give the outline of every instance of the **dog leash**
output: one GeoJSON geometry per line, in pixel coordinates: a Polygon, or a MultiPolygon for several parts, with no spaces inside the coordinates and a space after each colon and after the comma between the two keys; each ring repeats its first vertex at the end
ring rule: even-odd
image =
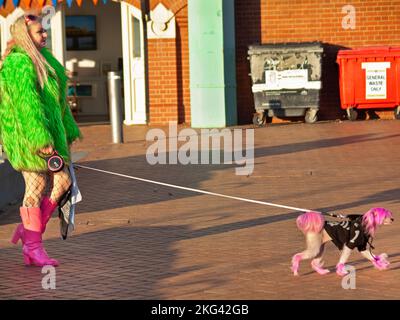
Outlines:
{"type": "Polygon", "coordinates": [[[78,164],[74,164],[74,168],[75,167],[86,169],[103,173],[135,180],[148,183],[159,185],[172,188],[198,193],[220,197],[252,203],[281,208],[287,209],[295,211],[306,212],[314,211],[320,213],[320,214],[342,219],[344,220],[347,219],[344,215],[336,213],[325,213],[303,208],[299,208],[278,204],[262,201],[255,200],[239,197],[226,195],[218,193],[203,190],[176,185],[142,178],[127,175],[109,171],[103,170],[82,165],[78,164]]]}
{"type": "MultiPolygon", "coordinates": [[[[103,170],[81,165],[75,164],[74,165],[75,168],[81,168],[108,174],[131,179],[140,181],[159,185],[198,193],[215,196],[231,199],[247,202],[264,205],[271,206],[288,209],[296,211],[307,212],[313,211],[313,210],[306,209],[287,206],[272,203],[261,201],[254,200],[238,197],[221,194],[202,190],[193,188],[184,187],[176,185],[160,182],[142,178],[121,174],[109,171],[103,170]]],[[[344,215],[339,213],[327,213],[315,211],[323,215],[338,218],[344,221],[350,221],[351,219],[344,215]]],[[[368,241],[370,251],[372,256],[376,259],[372,252],[373,247],[372,244],[373,239],[371,237],[371,241],[368,241]]]]}
{"type": "Polygon", "coordinates": [[[342,219],[345,220],[349,220],[347,221],[351,220],[346,216],[338,213],[320,213],[323,215],[329,216],[342,219]]]}

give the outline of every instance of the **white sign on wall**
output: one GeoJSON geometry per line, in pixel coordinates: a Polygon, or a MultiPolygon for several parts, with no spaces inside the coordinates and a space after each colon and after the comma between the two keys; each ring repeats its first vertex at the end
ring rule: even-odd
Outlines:
{"type": "Polygon", "coordinates": [[[362,69],[366,69],[366,99],[387,99],[387,73],[386,69],[390,68],[390,62],[366,62],[362,64],[362,69]]]}

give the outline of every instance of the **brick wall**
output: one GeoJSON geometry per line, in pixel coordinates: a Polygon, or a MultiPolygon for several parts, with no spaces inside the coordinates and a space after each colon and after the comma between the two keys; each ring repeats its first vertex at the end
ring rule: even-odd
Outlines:
{"type": "MultiPolygon", "coordinates": [[[[338,49],[374,45],[400,45],[400,1],[344,0],[235,0],[237,49],[236,53],[238,118],[241,124],[251,122],[254,106],[251,90],[250,68],[247,58],[247,45],[258,43],[300,42],[307,41],[320,41],[325,42],[328,54],[324,61],[323,84],[325,89],[321,91],[321,102],[320,119],[337,119],[343,116],[340,106],[338,86],[338,72],[335,58],[338,49]],[[346,14],[342,12],[342,7],[349,4],[356,8],[356,29],[342,29],[342,19],[346,14]]],[[[190,123],[190,98],[187,0],[150,0],[149,6],[151,11],[160,1],[170,10],[176,14],[176,39],[159,39],[149,40],[149,120],[151,124],[164,124],[170,121],[190,123]]],[[[140,0],[131,0],[137,6],[140,0]]]]}
{"type": "Polygon", "coordinates": [[[248,45],[252,44],[261,43],[261,5],[260,1],[250,0],[236,0],[235,4],[236,46],[236,60],[237,82],[237,97],[238,119],[238,123],[249,123],[252,119],[252,114],[254,111],[254,104],[251,89],[251,80],[249,76],[250,71],[249,62],[247,59],[247,55],[248,45]]]}
{"type": "Polygon", "coordinates": [[[339,47],[357,47],[383,45],[400,45],[400,1],[367,0],[235,0],[236,15],[237,53],[238,116],[240,123],[247,123],[251,121],[254,105],[251,90],[251,82],[248,75],[250,71],[247,59],[247,46],[256,43],[268,43],[314,41],[321,41],[328,44],[329,55],[324,63],[325,71],[323,77],[323,83],[326,89],[322,94],[320,117],[324,119],[334,119],[340,117],[342,113],[339,104],[339,98],[337,68],[334,57],[339,47]],[[341,12],[344,5],[353,5],[356,10],[356,24],[354,30],[350,29],[346,30],[342,28],[342,20],[346,14],[341,12]]]}
{"type": "Polygon", "coordinates": [[[294,41],[321,40],[325,42],[351,47],[388,44],[393,45],[400,45],[400,1],[376,0],[319,0],[267,0],[261,6],[262,22],[261,26],[263,42],[285,41],[294,41]],[[344,5],[352,5],[356,10],[356,25],[354,30],[346,30],[342,28],[342,19],[347,14],[341,13],[344,5]]]}
{"type": "Polygon", "coordinates": [[[189,45],[188,22],[188,15],[187,0],[183,1],[177,1],[172,11],[175,12],[181,8],[182,8],[176,16],[177,26],[177,61],[178,75],[177,79],[178,85],[178,105],[179,123],[191,123],[190,102],[190,77],[189,54],[189,45]]]}
{"type": "Polygon", "coordinates": [[[176,43],[176,39],[160,39],[152,40],[150,39],[148,43],[149,75],[149,86],[150,90],[149,99],[150,112],[149,119],[150,124],[166,123],[170,121],[178,122],[178,97],[177,74],[176,43]]]}
{"type": "Polygon", "coordinates": [[[136,7],[136,8],[140,8],[141,4],[140,5],[140,0],[123,0],[126,2],[136,7]]]}
{"type": "Polygon", "coordinates": [[[190,100],[189,77],[188,25],[187,0],[152,0],[148,9],[152,10],[161,2],[168,9],[175,13],[176,25],[176,39],[149,39],[148,44],[148,55],[149,97],[149,123],[153,125],[156,124],[165,124],[171,121],[179,123],[190,123],[190,100]]]}

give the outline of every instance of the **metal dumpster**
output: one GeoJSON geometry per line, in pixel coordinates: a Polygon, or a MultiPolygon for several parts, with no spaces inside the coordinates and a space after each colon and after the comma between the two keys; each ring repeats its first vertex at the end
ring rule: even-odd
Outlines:
{"type": "Polygon", "coordinates": [[[306,43],[287,43],[256,45],[249,46],[248,57],[250,64],[252,84],[252,90],[254,98],[255,110],[253,121],[254,125],[263,126],[267,121],[268,117],[295,117],[304,116],[307,123],[313,123],[318,120],[317,115],[319,107],[321,84],[323,45],[319,42],[308,42],[306,43]]]}

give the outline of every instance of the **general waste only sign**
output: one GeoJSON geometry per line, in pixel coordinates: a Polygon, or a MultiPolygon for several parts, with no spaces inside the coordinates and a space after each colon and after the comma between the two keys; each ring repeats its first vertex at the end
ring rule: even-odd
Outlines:
{"type": "Polygon", "coordinates": [[[362,64],[362,69],[366,69],[366,99],[387,99],[387,69],[390,68],[390,62],[366,62],[362,64]]]}

